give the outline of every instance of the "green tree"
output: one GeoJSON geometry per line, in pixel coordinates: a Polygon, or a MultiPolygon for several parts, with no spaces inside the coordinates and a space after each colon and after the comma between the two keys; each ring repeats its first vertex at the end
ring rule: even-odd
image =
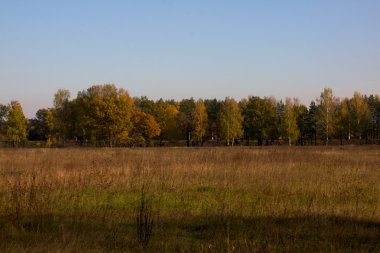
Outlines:
{"type": "Polygon", "coordinates": [[[286,98],[286,100],[284,110],[283,128],[285,135],[288,140],[289,147],[293,144],[291,143],[296,141],[299,135],[299,129],[297,125],[297,120],[296,116],[294,112],[294,104],[290,98],[286,98]]]}
{"type": "Polygon", "coordinates": [[[139,98],[134,98],[134,102],[136,107],[141,111],[149,114],[156,117],[158,112],[157,104],[152,100],[149,99],[145,96],[143,96],[139,98]]]}
{"type": "Polygon", "coordinates": [[[69,135],[70,123],[70,113],[68,105],[69,105],[70,94],[69,90],[63,89],[59,89],[54,95],[54,102],[53,100],[54,107],[54,111],[50,112],[53,114],[54,118],[54,128],[52,129],[55,141],[59,142],[63,145],[65,145],[66,140],[69,135]]]}
{"type": "Polygon", "coordinates": [[[370,95],[370,96],[366,98],[366,102],[368,105],[370,112],[370,117],[371,119],[369,125],[369,133],[370,137],[374,140],[378,140],[380,136],[380,97],[378,96],[370,95]]]}
{"type": "Polygon", "coordinates": [[[204,102],[200,99],[196,102],[192,115],[193,125],[194,129],[193,134],[193,139],[194,139],[198,142],[202,142],[202,139],[205,135],[207,130],[208,122],[208,117],[206,108],[204,102]]]}
{"type": "Polygon", "coordinates": [[[294,105],[294,112],[296,117],[297,125],[299,129],[299,143],[302,145],[306,144],[305,143],[305,141],[308,137],[309,130],[308,127],[308,108],[304,105],[297,102],[295,102],[294,105]]]}
{"type": "Polygon", "coordinates": [[[247,138],[252,138],[258,140],[258,145],[262,145],[264,140],[275,139],[278,135],[278,124],[276,108],[277,104],[272,98],[262,98],[255,96],[250,96],[246,102],[244,108],[243,112],[244,120],[244,129],[247,138]]]}
{"type": "Polygon", "coordinates": [[[325,138],[325,144],[328,145],[329,143],[329,137],[334,133],[335,121],[336,111],[336,107],[338,102],[337,98],[333,96],[333,93],[331,88],[325,88],[321,94],[319,99],[317,99],[318,103],[319,103],[318,118],[318,124],[321,128],[324,134],[325,138]]]}
{"type": "Polygon", "coordinates": [[[178,123],[180,128],[182,131],[182,135],[184,139],[187,139],[187,146],[190,146],[191,138],[192,131],[194,130],[193,121],[193,113],[195,106],[195,102],[193,98],[189,98],[191,99],[184,99],[180,102],[179,107],[179,112],[177,118],[178,123]]]}
{"type": "Polygon", "coordinates": [[[217,100],[218,99],[205,99],[204,102],[206,109],[208,117],[208,135],[211,139],[212,140],[218,140],[220,135],[220,125],[219,116],[221,108],[222,102],[217,100]]]}
{"type": "Polygon", "coordinates": [[[5,139],[6,127],[6,122],[7,110],[7,106],[0,104],[0,141],[4,140],[5,139]]]}
{"type": "Polygon", "coordinates": [[[28,139],[31,140],[43,140],[43,141],[47,140],[47,139],[50,134],[50,130],[47,123],[47,116],[49,109],[39,109],[36,114],[35,118],[34,118],[29,121],[28,130],[28,139]]]}
{"type": "Polygon", "coordinates": [[[377,94],[375,103],[374,120],[374,124],[376,127],[376,131],[375,129],[376,135],[376,139],[379,140],[380,140],[380,95],[378,95],[377,94]]]}
{"type": "Polygon", "coordinates": [[[310,105],[309,106],[306,124],[307,126],[308,131],[307,135],[310,140],[310,143],[313,144],[313,139],[314,141],[314,145],[317,145],[317,140],[318,120],[318,107],[315,102],[316,101],[311,101],[310,105]]]}
{"type": "Polygon", "coordinates": [[[26,141],[27,133],[27,120],[24,115],[22,108],[19,102],[15,101],[13,101],[8,105],[7,110],[6,132],[6,136],[8,140],[12,142],[14,146],[17,146],[22,142],[26,141]]]}
{"type": "Polygon", "coordinates": [[[243,118],[238,105],[236,101],[232,98],[226,97],[221,107],[220,114],[219,119],[220,117],[220,130],[221,138],[227,141],[228,147],[231,144],[233,147],[235,139],[239,138],[243,136],[243,131],[242,126],[243,118]]]}

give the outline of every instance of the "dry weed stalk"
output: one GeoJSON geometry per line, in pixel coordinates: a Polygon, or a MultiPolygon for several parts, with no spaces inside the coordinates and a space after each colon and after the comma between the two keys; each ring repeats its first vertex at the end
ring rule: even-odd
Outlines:
{"type": "Polygon", "coordinates": [[[137,238],[140,245],[145,249],[148,245],[150,241],[153,234],[154,216],[152,200],[148,197],[145,189],[145,185],[143,184],[141,188],[140,202],[139,203],[138,209],[136,213],[136,224],[137,238]]]}

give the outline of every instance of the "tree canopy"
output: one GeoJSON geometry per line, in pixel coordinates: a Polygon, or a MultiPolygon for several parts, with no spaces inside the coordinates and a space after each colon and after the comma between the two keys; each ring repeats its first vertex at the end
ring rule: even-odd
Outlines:
{"type": "Polygon", "coordinates": [[[25,116],[24,115],[21,105],[18,101],[13,101],[7,106],[6,113],[6,136],[8,140],[12,142],[14,146],[18,146],[20,143],[25,141],[27,136],[27,120],[25,116]]]}
{"type": "Polygon", "coordinates": [[[326,87],[318,97],[307,106],[303,105],[296,99],[285,98],[285,102],[269,97],[249,96],[238,101],[227,96],[224,100],[214,99],[199,99],[165,100],[161,99],[154,101],[145,96],[132,98],[126,90],[118,88],[113,84],[98,84],[81,91],[73,98],[68,90],[60,89],[53,95],[53,108],[40,108],[33,119],[26,120],[20,103],[13,101],[7,105],[0,104],[0,141],[16,146],[23,144],[26,140],[45,142],[45,146],[62,146],[71,145],[94,146],[111,146],[182,145],[243,145],[271,145],[275,144],[300,145],[359,143],[380,143],[380,95],[365,95],[355,92],[352,97],[339,99],[333,95],[332,89],[326,87]]]}

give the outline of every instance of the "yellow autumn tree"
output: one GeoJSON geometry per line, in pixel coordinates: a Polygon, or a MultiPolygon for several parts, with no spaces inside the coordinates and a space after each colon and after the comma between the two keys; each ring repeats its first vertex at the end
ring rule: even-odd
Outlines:
{"type": "Polygon", "coordinates": [[[363,96],[358,92],[355,92],[350,102],[351,106],[352,114],[352,126],[357,138],[362,139],[362,135],[370,120],[370,111],[368,105],[365,101],[363,96]]]}
{"type": "Polygon", "coordinates": [[[293,101],[289,98],[286,98],[285,106],[284,108],[284,112],[283,129],[288,140],[289,147],[293,144],[291,143],[296,141],[299,135],[299,128],[298,128],[296,116],[294,112],[294,105],[293,101]]]}
{"type": "Polygon", "coordinates": [[[176,104],[172,104],[167,102],[161,101],[157,102],[158,114],[157,120],[160,126],[161,131],[160,138],[161,142],[163,139],[170,140],[171,140],[179,138],[180,134],[179,125],[178,127],[177,117],[179,112],[178,108],[180,107],[176,104]]]}
{"type": "Polygon", "coordinates": [[[206,133],[208,124],[208,117],[206,108],[204,103],[202,99],[199,99],[196,103],[192,114],[193,126],[194,130],[193,131],[193,136],[192,134],[193,139],[199,142],[202,142],[202,139],[206,133]]]}
{"type": "Polygon", "coordinates": [[[349,140],[351,139],[351,104],[349,99],[347,98],[343,98],[340,103],[337,112],[337,131],[339,132],[341,140],[345,137],[349,140]]]}
{"type": "Polygon", "coordinates": [[[150,139],[160,135],[161,130],[159,124],[158,124],[153,116],[147,113],[145,113],[139,110],[135,110],[133,114],[132,119],[133,128],[131,138],[132,136],[132,141],[134,144],[143,145],[149,141],[150,139]]]}
{"type": "Polygon", "coordinates": [[[133,113],[133,100],[129,95],[127,91],[123,89],[117,89],[115,85],[111,84],[107,84],[103,85],[95,85],[79,93],[77,99],[77,103],[80,108],[80,113],[81,125],[80,123],[81,132],[85,133],[85,138],[90,140],[94,144],[99,142],[103,145],[108,144],[110,147],[128,142],[130,137],[132,126],[131,118],[133,113]]]}
{"type": "Polygon", "coordinates": [[[22,142],[26,140],[27,132],[27,120],[25,116],[24,115],[21,105],[18,101],[11,101],[11,102],[7,107],[7,111],[6,132],[6,136],[8,140],[12,142],[14,146],[17,146],[22,142]]]}
{"type": "Polygon", "coordinates": [[[242,129],[243,118],[238,105],[236,101],[232,98],[226,97],[222,104],[221,109],[219,114],[220,124],[220,132],[221,138],[227,141],[227,145],[234,145],[235,138],[240,138],[243,134],[243,127],[242,129]]]}

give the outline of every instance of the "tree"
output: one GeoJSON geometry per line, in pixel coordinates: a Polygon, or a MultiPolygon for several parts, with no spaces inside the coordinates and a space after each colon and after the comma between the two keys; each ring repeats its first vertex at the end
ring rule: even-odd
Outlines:
{"type": "Polygon", "coordinates": [[[178,107],[179,106],[174,103],[169,102],[161,100],[157,102],[157,120],[160,126],[161,131],[160,138],[160,145],[162,145],[162,139],[171,140],[180,138],[181,133],[180,132],[177,121],[179,112],[178,107]]]}
{"type": "Polygon", "coordinates": [[[55,109],[60,109],[64,107],[69,101],[70,97],[70,91],[66,89],[58,89],[58,90],[54,95],[54,102],[53,102],[55,109]]]}
{"type": "Polygon", "coordinates": [[[25,141],[27,136],[27,120],[24,115],[23,112],[22,108],[19,102],[15,101],[13,101],[8,105],[7,110],[6,133],[7,139],[12,142],[14,146],[18,146],[21,142],[25,141]]]}
{"type": "Polygon", "coordinates": [[[220,135],[220,125],[219,116],[222,102],[217,100],[218,99],[205,99],[204,102],[206,108],[208,119],[208,135],[211,139],[212,140],[218,140],[220,135]]]}
{"type": "Polygon", "coordinates": [[[276,107],[276,102],[271,98],[262,98],[255,96],[250,96],[246,102],[244,106],[243,112],[244,118],[244,130],[247,138],[253,138],[258,140],[258,145],[262,145],[263,141],[264,140],[275,139],[278,135],[278,131],[276,107]]]}
{"type": "Polygon", "coordinates": [[[187,146],[190,146],[191,137],[191,133],[194,129],[193,124],[193,118],[192,120],[195,103],[195,102],[193,98],[189,98],[191,99],[184,99],[180,102],[179,107],[179,111],[177,119],[179,126],[182,130],[183,138],[187,139],[187,146]]]}
{"type": "Polygon", "coordinates": [[[370,115],[371,120],[369,125],[370,137],[375,140],[378,140],[380,136],[379,137],[380,123],[380,97],[378,96],[371,95],[365,99],[370,111],[370,115]]]}
{"type": "Polygon", "coordinates": [[[336,123],[337,121],[336,127],[341,139],[341,144],[343,144],[343,138],[345,137],[349,140],[351,140],[351,104],[349,99],[345,98],[340,102],[340,103],[337,109],[337,118],[336,123]]]}
{"type": "Polygon", "coordinates": [[[305,143],[305,141],[308,137],[309,132],[308,125],[308,119],[309,113],[308,108],[304,105],[300,104],[299,102],[295,102],[293,107],[294,109],[294,113],[296,118],[296,122],[299,130],[299,143],[302,145],[306,144],[305,143]]]}
{"type": "Polygon", "coordinates": [[[288,143],[290,147],[292,143],[292,142],[296,141],[299,135],[299,129],[297,125],[297,120],[296,116],[294,112],[294,105],[291,99],[290,98],[286,98],[286,100],[284,110],[283,129],[285,133],[285,135],[288,140],[288,143]]]}
{"type": "Polygon", "coordinates": [[[352,111],[352,126],[354,131],[359,139],[360,140],[362,139],[362,135],[363,133],[366,129],[367,128],[370,121],[370,111],[368,105],[365,101],[363,97],[359,92],[355,92],[350,102],[352,111]]]}
{"type": "Polygon", "coordinates": [[[129,95],[127,91],[122,89],[118,89],[112,84],[107,84],[103,85],[96,85],[89,88],[85,91],[78,93],[77,104],[81,109],[76,113],[80,116],[82,123],[79,127],[83,133],[85,139],[89,139],[94,144],[98,142],[98,141],[106,143],[111,147],[115,145],[115,144],[128,143],[132,126],[131,118],[133,111],[133,100],[129,95]]]}
{"type": "Polygon", "coordinates": [[[28,130],[28,139],[31,140],[43,140],[43,141],[47,140],[50,135],[50,131],[47,120],[47,116],[49,111],[49,109],[39,109],[36,114],[35,118],[34,118],[29,121],[28,130]]]}
{"type": "Polygon", "coordinates": [[[137,145],[142,145],[147,142],[152,138],[160,135],[161,130],[160,129],[159,124],[158,124],[153,116],[147,113],[145,113],[139,110],[135,110],[133,114],[132,119],[133,127],[131,136],[134,143],[139,144],[137,145]]]}
{"type": "Polygon", "coordinates": [[[204,102],[200,99],[196,102],[192,115],[193,125],[194,129],[193,134],[193,139],[197,140],[202,142],[203,137],[206,133],[208,122],[208,117],[206,108],[204,102]]]}
{"type": "Polygon", "coordinates": [[[317,140],[318,120],[318,107],[315,102],[316,101],[311,101],[308,112],[307,119],[307,124],[308,134],[307,134],[312,145],[313,141],[314,139],[314,145],[317,145],[317,140]]]}
{"type": "Polygon", "coordinates": [[[54,102],[53,100],[54,107],[54,111],[50,112],[53,114],[54,118],[54,130],[53,134],[56,140],[55,141],[61,142],[63,146],[64,145],[67,137],[69,135],[69,131],[70,125],[69,126],[70,113],[68,109],[69,100],[70,98],[70,94],[69,90],[63,89],[59,89],[54,95],[54,102]]]}
{"type": "Polygon", "coordinates": [[[156,116],[157,114],[157,107],[156,103],[152,100],[150,100],[145,96],[143,96],[139,98],[134,98],[134,102],[136,107],[141,111],[145,113],[147,113],[153,116],[156,116]]]}
{"type": "Polygon", "coordinates": [[[320,126],[324,133],[325,137],[325,144],[328,145],[329,143],[329,139],[330,135],[334,132],[336,107],[338,100],[333,95],[332,89],[330,88],[325,88],[321,94],[319,99],[316,100],[319,102],[318,119],[318,125],[320,126]]]}
{"type": "Polygon", "coordinates": [[[374,116],[374,120],[376,127],[376,139],[379,140],[380,140],[380,97],[378,94],[376,97],[375,107],[374,116]]]}
{"type": "Polygon", "coordinates": [[[220,124],[221,138],[226,140],[229,147],[231,141],[232,147],[234,144],[234,139],[242,137],[243,133],[242,125],[243,119],[238,105],[236,101],[232,98],[226,97],[221,107],[220,114],[219,119],[220,117],[220,124]]]}
{"type": "Polygon", "coordinates": [[[0,104],[0,141],[4,139],[2,138],[5,138],[6,128],[6,122],[7,110],[7,106],[0,104]]]}

